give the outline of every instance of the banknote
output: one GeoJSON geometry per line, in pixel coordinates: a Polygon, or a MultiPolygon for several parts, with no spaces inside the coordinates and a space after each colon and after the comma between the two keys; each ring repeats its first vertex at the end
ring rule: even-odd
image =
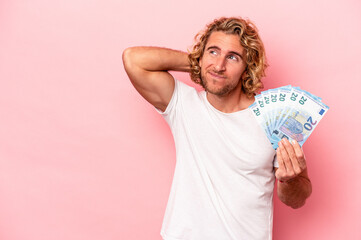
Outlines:
{"type": "Polygon", "coordinates": [[[274,149],[277,149],[278,143],[282,138],[286,138],[290,140],[295,140],[302,146],[314,130],[329,109],[327,105],[323,103],[321,98],[299,88],[289,85],[278,88],[270,89],[255,96],[255,102],[249,107],[254,115],[257,121],[264,130],[274,149]]]}

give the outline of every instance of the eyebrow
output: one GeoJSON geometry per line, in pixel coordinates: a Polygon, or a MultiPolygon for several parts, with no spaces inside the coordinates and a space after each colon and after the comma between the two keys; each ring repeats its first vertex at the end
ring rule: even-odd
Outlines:
{"type": "MultiPolygon", "coordinates": [[[[238,55],[242,60],[243,58],[243,56],[239,53],[235,51],[232,51],[228,52],[236,55],[238,55]]],[[[215,46],[209,46],[206,50],[214,49],[221,50],[219,47],[214,45],[215,46]]]]}

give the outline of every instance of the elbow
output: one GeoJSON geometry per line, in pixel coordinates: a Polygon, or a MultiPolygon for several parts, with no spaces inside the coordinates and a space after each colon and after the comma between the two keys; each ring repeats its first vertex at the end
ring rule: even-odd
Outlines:
{"type": "Polygon", "coordinates": [[[122,58],[123,64],[125,68],[130,65],[132,61],[133,49],[131,46],[130,48],[126,48],[123,52],[122,54],[122,58]]]}
{"type": "Polygon", "coordinates": [[[122,54],[122,59],[124,68],[128,75],[131,74],[138,73],[136,72],[140,70],[138,69],[144,69],[144,64],[142,61],[143,56],[141,47],[129,47],[124,50],[122,54]]]}

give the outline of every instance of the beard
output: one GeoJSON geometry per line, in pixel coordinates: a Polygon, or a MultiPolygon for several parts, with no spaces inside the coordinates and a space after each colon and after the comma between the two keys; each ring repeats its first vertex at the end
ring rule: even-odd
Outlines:
{"type": "Polygon", "coordinates": [[[205,91],[220,97],[225,96],[228,94],[238,86],[239,82],[229,83],[221,87],[210,86],[212,85],[210,84],[209,83],[213,80],[211,79],[207,79],[205,76],[205,74],[201,73],[200,83],[201,85],[205,90],[205,91]]]}

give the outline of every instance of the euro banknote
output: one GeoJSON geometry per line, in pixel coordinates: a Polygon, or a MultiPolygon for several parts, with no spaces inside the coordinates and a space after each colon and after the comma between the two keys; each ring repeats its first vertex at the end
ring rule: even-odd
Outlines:
{"type": "Polygon", "coordinates": [[[317,126],[329,109],[327,105],[323,103],[321,98],[299,88],[289,85],[278,88],[270,89],[255,96],[255,102],[249,106],[257,121],[265,132],[274,149],[277,149],[278,143],[282,138],[286,138],[289,140],[295,140],[302,146],[317,126]]]}

